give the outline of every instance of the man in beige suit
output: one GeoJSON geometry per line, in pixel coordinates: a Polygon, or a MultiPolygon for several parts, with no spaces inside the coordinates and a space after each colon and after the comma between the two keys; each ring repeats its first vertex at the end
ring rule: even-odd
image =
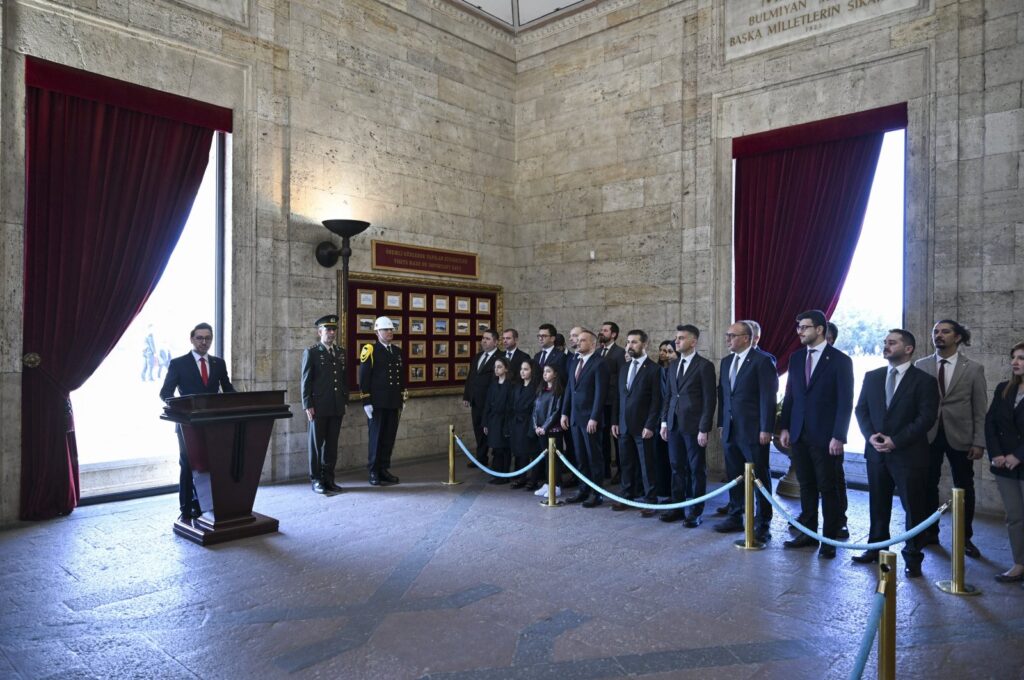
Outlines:
{"type": "MultiPolygon", "coordinates": [[[[982,457],[985,445],[985,417],[987,409],[987,387],[983,366],[960,353],[960,346],[970,346],[970,331],[955,320],[945,319],[936,322],[931,336],[936,352],[917,361],[915,365],[937,379],[939,394],[939,409],[938,418],[928,435],[930,450],[929,468],[926,480],[926,509],[929,514],[939,507],[939,483],[944,458],[949,461],[954,486],[965,490],[965,554],[977,559],[982,555],[972,541],[972,525],[975,508],[974,462],[982,457]]],[[[923,535],[925,545],[938,543],[938,523],[923,535]]]]}

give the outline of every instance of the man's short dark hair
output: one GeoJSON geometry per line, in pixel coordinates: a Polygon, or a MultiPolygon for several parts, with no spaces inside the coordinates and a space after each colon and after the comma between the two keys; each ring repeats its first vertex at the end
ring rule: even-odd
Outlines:
{"type": "Polygon", "coordinates": [[[838,339],[839,330],[837,325],[830,321],[827,324],[826,335],[833,337],[833,342],[838,339]]]}
{"type": "Polygon", "coordinates": [[[481,335],[490,335],[492,339],[497,340],[498,336],[497,332],[491,328],[487,328],[482,331],[481,335]]]}
{"type": "Polygon", "coordinates": [[[609,326],[610,330],[617,337],[619,336],[620,330],[619,326],[615,322],[607,321],[602,324],[603,325],[609,326]]]}
{"type": "Polygon", "coordinates": [[[694,336],[695,339],[699,339],[700,335],[700,331],[695,325],[689,324],[680,324],[682,325],[677,325],[676,330],[679,332],[685,332],[689,333],[694,336]]]}
{"type": "Polygon", "coordinates": [[[796,321],[807,320],[811,321],[814,327],[822,326],[827,332],[827,326],[828,322],[824,313],[820,310],[814,309],[799,313],[796,317],[796,321]]]}
{"type": "Polygon", "coordinates": [[[206,330],[210,331],[211,335],[213,334],[213,329],[211,325],[204,322],[196,325],[192,330],[190,334],[190,339],[194,337],[196,332],[200,330],[206,330]]]}
{"type": "Polygon", "coordinates": [[[555,325],[548,323],[544,323],[546,324],[541,324],[538,328],[539,331],[546,331],[550,336],[555,337],[557,336],[557,331],[555,325]]]}
{"type": "Polygon", "coordinates": [[[627,337],[632,336],[639,336],[642,343],[647,343],[649,338],[647,333],[643,330],[639,329],[634,329],[627,332],[627,337]]]}
{"type": "Polygon", "coordinates": [[[899,335],[905,345],[909,345],[916,349],[916,338],[909,330],[895,328],[897,329],[890,329],[888,333],[892,334],[894,333],[899,335]]]}
{"type": "Polygon", "coordinates": [[[936,322],[936,325],[943,323],[951,325],[955,334],[960,336],[961,339],[960,344],[964,346],[970,346],[971,334],[970,330],[956,321],[951,319],[943,319],[936,322]]]}
{"type": "Polygon", "coordinates": [[[503,330],[503,334],[508,332],[512,333],[514,339],[518,339],[519,335],[517,330],[513,328],[506,328],[503,330]]]}

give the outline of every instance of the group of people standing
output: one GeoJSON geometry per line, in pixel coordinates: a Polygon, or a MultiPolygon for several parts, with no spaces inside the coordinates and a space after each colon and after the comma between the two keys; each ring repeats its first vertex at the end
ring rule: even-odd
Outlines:
{"type": "MultiPolygon", "coordinates": [[[[775,357],[758,347],[761,327],[753,320],[736,321],[724,333],[728,352],[717,368],[697,351],[701,331],[692,324],[678,325],[675,340],[661,343],[657,362],[648,356],[649,336],[641,329],[627,331],[625,347],[618,346],[619,326],[607,321],[598,333],[576,326],[569,332],[567,348],[552,323],[538,327],[539,350],[532,357],[519,348],[517,330],[484,331],[463,392],[464,405],[471,408],[478,460],[500,473],[521,468],[542,452],[549,436],[583,474],[598,484],[619,482],[623,498],[651,504],[699,498],[707,493],[706,449],[712,427],[719,427],[728,478],[740,477],[747,462],[766,489],[771,489],[769,454],[772,437],[791,454],[801,489],[799,522],[825,536],[837,540],[849,538],[843,457],[852,416],[863,434],[870,496],[869,542],[888,541],[892,502],[897,495],[905,508],[907,529],[923,521],[939,507],[939,482],[944,462],[948,460],[954,485],[966,491],[966,554],[977,559],[982,554],[972,540],[975,502],[974,463],[987,450],[1006,506],[1015,564],[996,580],[1024,581],[1024,385],[1024,342],[1011,350],[1011,380],[1000,384],[990,404],[983,367],[961,351],[970,344],[971,331],[953,319],[939,320],[931,331],[934,354],[912,361],[918,343],[910,331],[893,328],[882,341],[887,366],[866,373],[855,405],[853,360],[833,345],[839,330],[817,309],[795,317],[800,347],[792,356],[781,410],[776,402],[779,384],[775,357]],[[613,458],[619,465],[614,477],[609,469],[613,458]]],[[[904,543],[905,575],[919,578],[926,545],[939,544],[938,525],[904,543]]],[[[714,529],[722,534],[744,530],[742,489],[734,487],[714,529]]],[[[694,528],[703,523],[703,503],[657,513],[645,508],[639,514],[694,528]]],[[[757,541],[771,540],[772,505],[758,494],[753,525],[757,541]]],[[[564,486],[579,486],[567,501],[591,509],[605,502],[601,494],[560,474],[564,486]]],[[[801,534],[783,543],[785,549],[817,548],[819,558],[834,559],[837,548],[801,534]]],[[[538,489],[544,467],[512,479],[511,488],[538,489]]],[[[869,550],[852,557],[855,563],[877,563],[879,551],[869,550]]],[[[631,507],[616,501],[611,509],[623,512],[631,507]]],[[[493,477],[490,484],[509,484],[508,478],[493,477]]]]}
{"type": "MultiPolygon", "coordinates": [[[[692,324],[678,325],[674,341],[661,342],[657,362],[648,356],[649,335],[641,329],[627,331],[625,347],[618,345],[619,326],[604,322],[599,333],[577,326],[569,331],[568,348],[553,324],[541,324],[537,334],[539,349],[532,357],[520,348],[516,329],[485,330],[465,384],[463,402],[471,411],[478,460],[500,472],[521,468],[543,450],[550,436],[581,472],[597,484],[619,482],[623,498],[654,504],[664,499],[676,503],[707,494],[706,449],[712,427],[719,427],[728,478],[740,477],[747,462],[770,491],[769,445],[777,429],[779,445],[790,450],[801,489],[799,522],[817,531],[820,505],[822,535],[833,540],[848,538],[843,457],[852,414],[863,435],[870,496],[870,542],[888,541],[893,496],[900,496],[909,530],[939,508],[939,482],[944,461],[949,461],[954,486],[965,490],[965,554],[976,559],[982,555],[972,540],[975,505],[974,464],[986,451],[1005,506],[1014,565],[995,577],[1000,582],[1024,582],[1024,341],[1010,349],[1010,379],[1000,383],[989,401],[983,366],[961,351],[971,342],[971,331],[953,319],[939,320],[932,329],[933,354],[913,362],[917,341],[910,331],[893,328],[883,340],[883,355],[888,365],[866,373],[856,406],[852,359],[833,345],[839,330],[818,309],[797,314],[795,330],[802,346],[792,355],[781,412],[776,416],[779,383],[775,357],[759,348],[760,325],[747,319],[730,324],[724,339],[729,351],[717,368],[697,351],[701,331],[692,324]],[[610,472],[613,458],[619,466],[614,478],[610,472]]],[[[309,474],[314,493],[339,493],[334,477],[340,429],[349,396],[345,352],[335,344],[338,316],[328,314],[315,322],[320,341],[302,352],[301,401],[309,423],[309,474]]],[[[376,341],[361,348],[358,378],[369,428],[368,475],[370,485],[398,484],[389,463],[406,394],[402,353],[393,343],[393,323],[383,316],[375,320],[376,341]]],[[[223,360],[209,354],[214,332],[210,324],[199,324],[189,333],[193,351],[171,361],[160,395],[165,401],[175,395],[234,391],[223,360]]],[[[201,514],[180,430],[180,521],[190,522],[201,514]]],[[[938,525],[906,542],[903,552],[908,577],[920,577],[924,546],[939,543],[938,525]]],[[[744,504],[740,487],[734,487],[714,529],[723,533],[743,531],[744,504]]],[[[696,528],[702,523],[704,504],[660,512],[660,520],[696,528]]],[[[562,473],[563,485],[578,487],[568,501],[591,509],[603,504],[603,496],[562,473]]],[[[756,540],[770,541],[771,505],[758,494],[754,522],[756,540]]],[[[786,549],[816,547],[821,558],[835,558],[836,549],[802,534],[783,543],[786,549]]],[[[510,481],[513,489],[538,490],[545,475],[540,465],[510,481]]],[[[870,550],[852,557],[856,563],[876,563],[879,551],[870,550]]],[[[625,511],[631,506],[613,502],[612,510],[625,511]]],[[[510,483],[507,478],[493,477],[491,484],[510,483]]]]}

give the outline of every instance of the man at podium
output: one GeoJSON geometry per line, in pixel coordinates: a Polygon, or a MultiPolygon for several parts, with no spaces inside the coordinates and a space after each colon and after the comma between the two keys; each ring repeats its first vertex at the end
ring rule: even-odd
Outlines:
{"type": "MultiPolygon", "coordinates": [[[[208,353],[213,339],[212,325],[200,322],[191,330],[190,339],[193,350],[187,354],[171,360],[159,396],[165,402],[174,397],[177,390],[179,396],[236,391],[229,379],[226,361],[208,353]]],[[[202,513],[193,483],[192,472],[188,459],[181,425],[175,425],[179,444],[179,460],[180,468],[179,491],[180,521],[188,523],[202,513]]]]}

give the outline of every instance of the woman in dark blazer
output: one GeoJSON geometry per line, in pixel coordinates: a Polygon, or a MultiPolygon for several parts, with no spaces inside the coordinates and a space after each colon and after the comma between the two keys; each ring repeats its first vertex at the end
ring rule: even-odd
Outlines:
{"type": "MultiPolygon", "coordinates": [[[[540,446],[546,445],[548,438],[555,438],[556,449],[563,450],[562,431],[560,423],[564,382],[557,365],[553,363],[545,366],[541,375],[543,386],[537,394],[533,409],[532,424],[540,446]]],[[[526,488],[535,491],[543,487],[544,496],[547,491],[548,464],[546,459],[531,470],[530,481],[526,488]]],[[[561,461],[557,461],[558,465],[557,477],[560,478],[564,467],[561,461]]],[[[561,491],[556,488],[556,495],[561,491]]]]}
{"type": "Polygon", "coordinates": [[[1011,379],[997,385],[986,419],[986,445],[991,464],[991,471],[995,477],[1006,510],[1006,521],[1014,563],[1011,568],[995,577],[998,582],[1011,582],[1024,581],[1024,464],[1024,379],[1024,341],[1014,346],[1010,352],[1011,379]]]}
{"type": "MultiPolygon", "coordinates": [[[[491,451],[493,469],[499,472],[508,472],[510,463],[510,445],[511,407],[513,384],[508,361],[505,357],[499,356],[495,359],[494,370],[494,380],[488,388],[484,412],[484,432],[487,438],[487,443],[491,451]]],[[[487,483],[498,485],[510,483],[508,478],[494,477],[487,483]]]]}
{"type": "MultiPolygon", "coordinates": [[[[511,446],[514,469],[520,469],[529,463],[540,451],[541,445],[533,427],[533,411],[541,380],[535,365],[531,359],[525,359],[520,364],[518,371],[520,380],[513,388],[511,412],[511,446]]],[[[527,474],[521,474],[512,481],[511,489],[521,489],[527,485],[527,474]]]]}

